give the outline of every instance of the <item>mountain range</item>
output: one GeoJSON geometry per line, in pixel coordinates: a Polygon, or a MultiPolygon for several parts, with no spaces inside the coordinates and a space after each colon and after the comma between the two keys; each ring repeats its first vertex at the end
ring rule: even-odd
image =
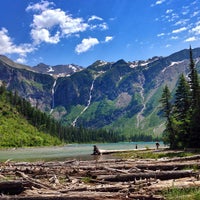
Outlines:
{"type": "MultiPolygon", "coordinates": [[[[160,57],[156,56],[147,60],[127,62],[122,59],[115,62],[107,62],[99,60],[86,68],[74,64],[51,66],[41,63],[34,67],[18,64],[4,56],[0,56],[0,81],[5,82],[8,89],[16,92],[22,97],[30,101],[32,105],[51,115],[62,122],[63,124],[75,126],[80,126],[92,128],[109,128],[130,135],[143,133],[152,135],[160,135],[165,125],[164,120],[161,116],[159,104],[163,88],[166,84],[174,93],[180,75],[183,73],[187,76],[189,68],[189,50],[185,49],[165,57],[160,57]]],[[[200,47],[193,49],[193,57],[199,73],[200,67],[200,47]]]]}

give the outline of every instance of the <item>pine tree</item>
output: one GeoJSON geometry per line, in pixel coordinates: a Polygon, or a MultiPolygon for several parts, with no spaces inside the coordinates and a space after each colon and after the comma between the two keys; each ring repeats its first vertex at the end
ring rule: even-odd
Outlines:
{"type": "Polygon", "coordinates": [[[175,97],[175,102],[173,106],[173,113],[174,125],[176,132],[176,136],[177,142],[176,146],[180,148],[186,146],[188,142],[189,125],[190,119],[190,105],[191,101],[190,96],[190,88],[188,83],[185,78],[183,74],[182,74],[179,79],[179,83],[176,90],[175,97]]]}
{"type": "Polygon", "coordinates": [[[190,68],[189,77],[189,82],[191,93],[191,104],[193,110],[196,106],[199,106],[199,84],[198,73],[195,67],[195,64],[193,58],[192,49],[190,45],[190,61],[189,70],[190,68]]]}
{"type": "Polygon", "coordinates": [[[200,106],[200,88],[198,74],[194,63],[192,51],[191,46],[190,48],[190,71],[189,75],[190,81],[189,79],[191,94],[191,113],[190,126],[190,130],[189,141],[188,146],[194,148],[199,148],[200,146],[200,106]]]}
{"type": "Polygon", "coordinates": [[[179,79],[179,83],[177,87],[177,89],[175,95],[174,112],[176,116],[177,120],[184,121],[187,115],[188,115],[190,104],[190,88],[188,83],[185,78],[183,74],[182,74],[179,79]]]}
{"type": "Polygon", "coordinates": [[[6,91],[6,84],[7,83],[3,82],[1,83],[0,84],[0,95],[5,93],[6,91]]]}
{"type": "Polygon", "coordinates": [[[171,96],[168,86],[166,85],[163,90],[162,96],[160,101],[162,105],[161,108],[162,113],[163,111],[163,116],[166,117],[166,129],[164,131],[164,142],[167,144],[169,144],[171,149],[177,148],[176,147],[176,135],[175,133],[173,120],[172,115],[172,106],[170,102],[171,96]]]}

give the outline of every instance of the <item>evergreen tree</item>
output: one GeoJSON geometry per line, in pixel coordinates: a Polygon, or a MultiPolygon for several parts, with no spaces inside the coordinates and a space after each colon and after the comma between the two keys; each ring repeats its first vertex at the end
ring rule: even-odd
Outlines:
{"type": "Polygon", "coordinates": [[[163,116],[166,117],[166,129],[164,131],[164,141],[165,143],[170,145],[170,148],[176,148],[176,137],[174,127],[172,115],[172,106],[170,102],[171,96],[168,86],[166,85],[163,90],[162,96],[160,101],[162,105],[161,108],[162,113],[163,111],[163,116]]]}
{"type": "Polygon", "coordinates": [[[193,58],[192,49],[190,45],[190,61],[189,70],[190,68],[189,77],[189,82],[191,93],[191,103],[192,109],[195,109],[197,105],[198,107],[199,105],[199,98],[200,100],[199,95],[200,95],[199,92],[199,84],[198,73],[195,67],[195,64],[193,58]]]}
{"type": "Polygon", "coordinates": [[[185,78],[183,74],[182,74],[179,79],[179,83],[175,94],[175,102],[173,106],[173,111],[174,125],[176,132],[177,138],[176,136],[177,142],[177,147],[184,147],[187,145],[188,141],[189,126],[190,118],[190,105],[191,101],[190,96],[190,88],[188,83],[185,78]]]}
{"type": "Polygon", "coordinates": [[[7,83],[3,82],[1,83],[0,84],[0,95],[5,93],[6,89],[6,84],[7,83]]]}
{"type": "Polygon", "coordinates": [[[189,76],[190,80],[189,80],[191,92],[192,93],[191,98],[191,110],[190,129],[189,142],[188,146],[194,148],[199,148],[200,146],[200,106],[200,88],[198,74],[194,63],[192,51],[191,46],[190,49],[190,72],[189,76]]]}
{"type": "Polygon", "coordinates": [[[193,148],[200,148],[200,88],[198,75],[193,58],[192,50],[190,46],[190,61],[189,70],[190,68],[189,77],[188,83],[183,75],[180,76],[179,83],[175,94],[175,98],[174,105],[170,105],[170,94],[169,90],[167,86],[164,88],[163,93],[161,98],[162,108],[163,113],[167,120],[166,120],[165,139],[170,145],[170,148],[188,147],[193,148]]]}

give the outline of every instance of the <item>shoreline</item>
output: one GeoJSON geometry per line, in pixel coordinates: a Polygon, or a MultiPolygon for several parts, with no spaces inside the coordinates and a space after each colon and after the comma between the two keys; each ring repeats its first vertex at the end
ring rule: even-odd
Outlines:
{"type": "MultiPolygon", "coordinates": [[[[62,160],[74,158],[87,160],[85,159],[93,159],[89,157],[93,152],[93,145],[95,144],[66,144],[68,145],[56,146],[34,147],[23,148],[7,149],[0,150],[0,161],[5,161],[8,159],[16,160],[20,161],[49,160],[62,160]]],[[[101,149],[107,150],[128,149],[134,149],[136,143],[131,142],[121,142],[119,143],[98,143],[97,146],[101,149]]],[[[145,147],[152,148],[150,147],[155,147],[155,143],[153,142],[140,142],[142,143],[138,143],[138,149],[145,147]]],[[[161,145],[162,147],[162,142],[161,145]]]]}

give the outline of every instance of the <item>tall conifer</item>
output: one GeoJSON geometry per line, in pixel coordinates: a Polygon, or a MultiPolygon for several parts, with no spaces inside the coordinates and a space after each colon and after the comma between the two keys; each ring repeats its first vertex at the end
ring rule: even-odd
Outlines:
{"type": "Polygon", "coordinates": [[[188,147],[195,148],[199,148],[200,146],[200,88],[198,74],[197,70],[196,70],[191,47],[190,48],[190,72],[189,76],[190,80],[189,80],[191,92],[191,112],[190,127],[189,140],[188,147]]]}
{"type": "Polygon", "coordinates": [[[176,149],[176,134],[175,134],[173,121],[172,114],[172,104],[170,103],[171,95],[168,86],[166,85],[163,90],[162,96],[160,101],[162,105],[161,107],[161,111],[163,112],[164,117],[166,117],[166,129],[164,131],[164,142],[170,145],[170,148],[174,149],[175,147],[176,149]]]}
{"type": "Polygon", "coordinates": [[[191,102],[190,97],[190,88],[188,83],[185,78],[183,74],[182,74],[179,79],[179,82],[176,90],[175,97],[175,101],[173,107],[173,114],[174,122],[176,129],[176,136],[177,144],[176,146],[180,148],[183,147],[187,146],[188,140],[189,129],[190,115],[190,106],[191,102]]]}

